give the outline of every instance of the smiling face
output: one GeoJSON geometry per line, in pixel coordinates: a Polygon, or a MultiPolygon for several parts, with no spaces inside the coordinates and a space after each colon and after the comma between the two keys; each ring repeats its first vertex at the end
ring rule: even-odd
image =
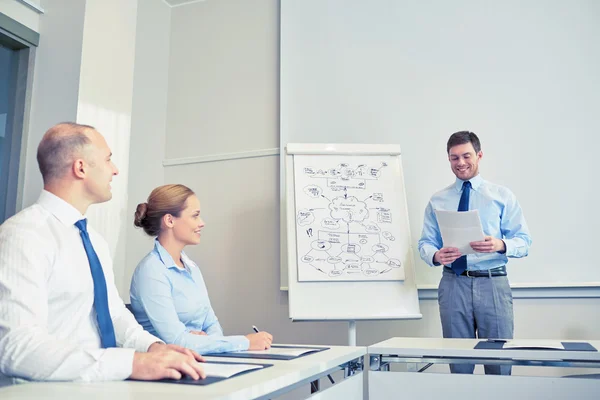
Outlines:
{"type": "Polygon", "coordinates": [[[185,202],[185,206],[178,217],[173,217],[172,231],[174,239],[185,245],[194,245],[200,243],[201,231],[205,224],[200,215],[200,203],[198,199],[195,195],[190,195],[185,202]]]}
{"type": "Polygon", "coordinates": [[[456,176],[458,178],[464,181],[469,180],[478,175],[479,171],[478,170],[479,162],[483,155],[482,151],[476,152],[471,142],[453,146],[449,150],[448,155],[452,171],[456,176]]]}
{"type": "Polygon", "coordinates": [[[119,171],[111,159],[112,153],[106,141],[102,135],[94,130],[89,130],[86,134],[90,140],[90,144],[86,146],[85,153],[83,158],[87,166],[84,181],[84,185],[86,193],[92,203],[100,203],[108,201],[112,198],[111,183],[113,176],[117,175],[119,171]]]}

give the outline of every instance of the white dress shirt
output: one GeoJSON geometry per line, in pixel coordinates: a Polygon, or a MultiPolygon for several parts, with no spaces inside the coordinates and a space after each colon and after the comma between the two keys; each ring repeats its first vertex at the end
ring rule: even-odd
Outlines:
{"type": "Polygon", "coordinates": [[[73,224],[84,217],[77,209],[53,194],[43,190],[37,202],[6,221],[0,228],[0,385],[18,381],[10,378],[24,378],[30,380],[100,381],[105,380],[122,380],[131,376],[134,351],[145,352],[151,344],[160,340],[143,330],[123,304],[115,286],[111,258],[106,241],[89,226],[89,236],[102,265],[107,285],[109,307],[119,348],[102,349],[94,307],[94,288],[89,263],[78,228],[73,224]]]}

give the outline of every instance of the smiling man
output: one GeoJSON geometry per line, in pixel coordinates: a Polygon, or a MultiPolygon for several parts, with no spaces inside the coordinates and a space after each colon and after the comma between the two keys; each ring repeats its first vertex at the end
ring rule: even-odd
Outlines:
{"type": "Polygon", "coordinates": [[[199,362],[203,360],[197,353],[176,345],[166,345],[139,325],[120,299],[114,281],[111,256],[106,241],[87,224],[85,213],[90,205],[108,201],[112,198],[110,182],[119,172],[111,159],[112,153],[102,135],[91,126],[67,122],[56,125],[46,132],[38,147],[37,158],[45,186],[37,202],[6,221],[0,228],[0,386],[29,380],[48,381],[99,381],[132,379],[155,380],[166,378],[179,378],[184,374],[196,379],[206,376],[199,362]]]}
{"type": "MultiPolygon", "coordinates": [[[[520,206],[510,189],[483,180],[479,174],[479,164],[483,156],[479,139],[473,132],[461,131],[451,135],[447,143],[447,151],[452,171],[457,178],[454,183],[433,195],[426,208],[422,234],[419,244],[420,257],[431,267],[443,265],[443,273],[438,290],[438,300],[444,338],[492,338],[509,339],[513,338],[514,323],[511,291],[507,277],[506,266],[509,257],[519,258],[527,255],[532,241],[520,206]],[[462,255],[457,248],[443,246],[441,235],[434,210],[450,210],[465,211],[478,209],[485,236],[484,240],[470,243],[476,254],[462,255]]],[[[510,366],[491,366],[485,365],[486,374],[510,374],[510,366]]],[[[466,364],[450,364],[452,373],[472,373],[475,366],[466,364]]]]}

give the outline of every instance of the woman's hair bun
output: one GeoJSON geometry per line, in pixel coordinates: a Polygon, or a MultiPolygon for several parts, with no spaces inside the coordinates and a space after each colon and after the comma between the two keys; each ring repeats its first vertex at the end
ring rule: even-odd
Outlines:
{"type": "Polygon", "coordinates": [[[134,225],[138,227],[143,227],[143,222],[146,217],[146,216],[148,205],[147,203],[141,203],[137,206],[134,218],[134,225]]]}

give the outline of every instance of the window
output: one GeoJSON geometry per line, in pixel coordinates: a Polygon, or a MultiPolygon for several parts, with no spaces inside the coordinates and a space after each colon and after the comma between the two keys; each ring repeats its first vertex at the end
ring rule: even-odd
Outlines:
{"type": "Polygon", "coordinates": [[[16,73],[16,51],[0,45],[0,223],[6,219],[11,211],[11,207],[7,207],[7,202],[11,202],[13,197],[9,192],[11,188],[9,187],[12,153],[12,143],[15,135],[13,135],[12,122],[14,115],[14,108],[16,73]]]}
{"type": "Polygon", "coordinates": [[[0,13],[0,224],[15,213],[20,207],[20,180],[23,175],[20,163],[27,106],[27,100],[31,85],[30,74],[30,62],[33,56],[33,51],[39,40],[39,34],[0,13]]]}

